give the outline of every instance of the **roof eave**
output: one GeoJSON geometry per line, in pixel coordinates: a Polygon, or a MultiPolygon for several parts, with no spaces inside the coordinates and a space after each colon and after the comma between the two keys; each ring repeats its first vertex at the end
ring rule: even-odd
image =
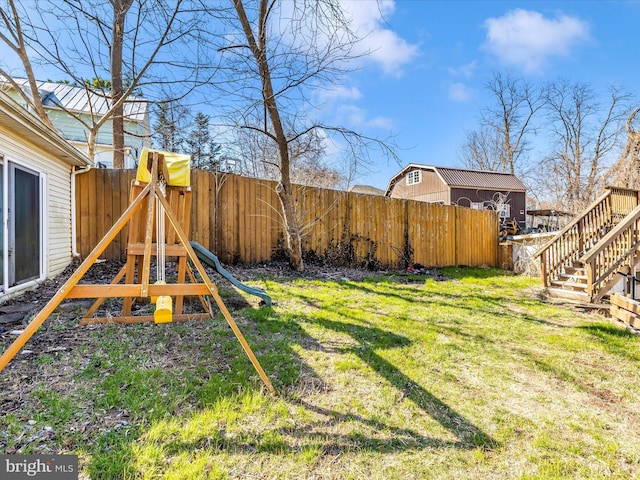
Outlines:
{"type": "Polygon", "coordinates": [[[473,190],[487,190],[494,191],[498,190],[500,191],[519,192],[526,193],[526,188],[509,188],[501,187],[499,188],[483,186],[474,186],[464,185],[446,184],[450,188],[464,189],[473,190]]]}
{"type": "Polygon", "coordinates": [[[29,142],[50,153],[71,166],[83,166],[92,165],[92,161],[64,139],[56,132],[47,126],[4,93],[0,92],[0,123],[10,127],[12,131],[19,133],[22,137],[30,139],[29,142]]]}
{"type": "Polygon", "coordinates": [[[432,166],[420,164],[411,163],[409,164],[393,177],[391,179],[385,192],[385,196],[390,196],[392,188],[394,187],[397,180],[407,173],[410,169],[415,168],[419,168],[423,170],[428,169],[434,169],[434,167],[432,166]]]}

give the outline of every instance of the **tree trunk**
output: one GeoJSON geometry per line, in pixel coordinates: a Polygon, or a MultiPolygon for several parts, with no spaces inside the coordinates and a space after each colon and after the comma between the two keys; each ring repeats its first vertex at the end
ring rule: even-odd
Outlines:
{"type": "Polygon", "coordinates": [[[95,148],[97,137],[97,129],[93,128],[95,129],[90,129],[89,134],[89,138],[87,144],[88,144],[87,155],[90,160],[93,161],[95,156],[95,148]]]}
{"type": "Polygon", "coordinates": [[[304,266],[302,255],[302,243],[300,234],[300,230],[297,219],[297,211],[295,207],[295,202],[292,192],[287,190],[283,184],[279,183],[277,189],[284,216],[286,239],[286,245],[289,262],[291,268],[296,271],[304,271],[304,266]]]}
{"type": "Polygon", "coordinates": [[[288,141],[283,127],[275,97],[267,55],[267,19],[269,11],[268,0],[260,0],[258,24],[258,36],[257,41],[245,12],[242,0],[233,0],[240,21],[251,51],[257,65],[261,79],[263,100],[273,131],[271,135],[275,140],[278,149],[279,159],[280,180],[277,189],[283,211],[287,244],[287,251],[291,268],[297,271],[303,271],[302,245],[297,213],[290,176],[290,162],[288,141]]]}
{"type": "MultiPolygon", "coordinates": [[[[111,94],[112,104],[114,105],[122,98],[123,94],[122,62],[125,19],[127,13],[132,4],[132,0],[113,0],[114,12],[111,52],[111,79],[112,87],[111,94]]],[[[113,168],[120,169],[124,168],[124,107],[121,105],[114,109],[112,116],[113,168]]]]}

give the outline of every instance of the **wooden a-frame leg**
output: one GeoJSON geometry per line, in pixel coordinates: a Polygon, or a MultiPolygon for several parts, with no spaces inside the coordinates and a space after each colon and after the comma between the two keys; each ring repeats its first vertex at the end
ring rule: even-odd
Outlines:
{"type": "Polygon", "coordinates": [[[276,394],[275,390],[249,345],[246,341],[242,333],[233,319],[218,292],[217,288],[210,279],[207,274],[205,269],[196,255],[187,238],[166,200],[162,195],[157,195],[164,207],[170,221],[186,251],[189,258],[202,278],[225,318],[252,364],[271,394],[276,394]]]}
{"type": "MultiPolygon", "coordinates": [[[[179,256],[178,259],[178,272],[177,282],[181,284],[185,283],[186,275],[186,262],[187,264],[186,256],[179,256]]],[[[175,303],[175,314],[182,314],[184,295],[177,295],[175,303]]]]}
{"type": "MultiPolygon", "coordinates": [[[[135,282],[135,268],[136,264],[137,256],[132,254],[127,254],[127,262],[124,268],[126,272],[125,281],[126,284],[131,284],[135,282]]],[[[133,298],[129,297],[125,297],[123,301],[122,316],[130,316],[133,298]]]]}
{"type": "MultiPolygon", "coordinates": [[[[96,300],[85,314],[83,318],[88,318],[92,316],[102,304],[106,298],[98,298],[96,300]]],[[[126,271],[126,263],[114,278],[110,284],[116,284],[120,282],[124,275],[126,271]]]]}
{"type": "Polygon", "coordinates": [[[66,297],[71,290],[80,280],[133,215],[136,211],[144,197],[148,194],[149,190],[148,186],[146,186],[131,205],[125,211],[120,218],[111,228],[90,254],[29,324],[0,357],[0,371],[4,368],[38,329],[55,309],[66,297]]]}

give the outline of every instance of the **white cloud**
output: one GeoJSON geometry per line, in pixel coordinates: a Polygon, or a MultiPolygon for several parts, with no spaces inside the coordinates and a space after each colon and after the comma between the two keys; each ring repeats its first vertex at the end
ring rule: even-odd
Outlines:
{"type": "Polygon", "coordinates": [[[550,58],[556,56],[568,56],[572,48],[581,42],[589,39],[589,25],[577,18],[564,15],[553,18],[546,18],[539,12],[521,9],[516,9],[498,18],[489,18],[484,22],[487,32],[485,48],[494,54],[504,63],[519,66],[527,72],[534,72],[542,70],[547,64],[550,58]]]}
{"type": "Polygon", "coordinates": [[[454,101],[463,103],[468,101],[472,98],[473,94],[473,90],[465,84],[461,83],[455,83],[449,86],[449,97],[454,101]]]}
{"type": "Polygon", "coordinates": [[[475,60],[467,64],[457,67],[451,67],[447,70],[451,75],[460,77],[460,76],[468,78],[472,77],[477,69],[478,66],[475,60]]]}
{"type": "Polygon", "coordinates": [[[392,15],[395,9],[395,0],[370,1],[344,0],[341,4],[352,20],[352,27],[361,39],[357,47],[361,53],[370,53],[366,58],[375,62],[380,65],[385,73],[399,76],[402,72],[401,67],[412,61],[418,55],[419,49],[418,45],[410,44],[384,23],[392,15]]]}
{"type": "Polygon", "coordinates": [[[329,88],[318,89],[316,93],[317,98],[321,102],[347,101],[354,100],[358,100],[362,98],[362,92],[356,87],[348,87],[340,85],[336,85],[329,88]]]}
{"type": "Polygon", "coordinates": [[[394,128],[394,124],[392,120],[381,116],[371,118],[367,118],[367,114],[365,110],[352,105],[344,105],[338,108],[337,114],[340,122],[353,129],[372,128],[377,128],[391,130],[394,128]]]}

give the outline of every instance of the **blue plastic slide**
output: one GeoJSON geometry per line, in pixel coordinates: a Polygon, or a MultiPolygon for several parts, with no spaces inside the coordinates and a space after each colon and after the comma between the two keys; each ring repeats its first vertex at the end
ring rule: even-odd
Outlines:
{"type": "Polygon", "coordinates": [[[211,252],[198,243],[193,241],[189,242],[200,260],[215,268],[218,273],[230,281],[233,285],[249,294],[256,296],[262,299],[267,306],[271,306],[272,302],[271,297],[264,291],[260,289],[251,287],[244,284],[235,278],[233,275],[223,268],[218,258],[211,252]]]}

